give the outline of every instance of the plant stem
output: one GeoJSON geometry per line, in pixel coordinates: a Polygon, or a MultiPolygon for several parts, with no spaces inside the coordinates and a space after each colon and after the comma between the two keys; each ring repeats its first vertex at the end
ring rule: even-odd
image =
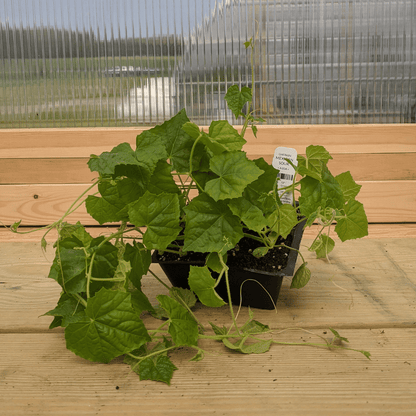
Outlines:
{"type": "Polygon", "coordinates": [[[163,282],[153,271],[149,269],[148,272],[152,274],[156,279],[160,283],[166,288],[170,291],[170,287],[163,282]]]}

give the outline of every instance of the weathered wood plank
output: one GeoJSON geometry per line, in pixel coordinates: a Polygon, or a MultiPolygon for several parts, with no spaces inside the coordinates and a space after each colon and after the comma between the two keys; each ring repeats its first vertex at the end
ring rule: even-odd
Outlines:
{"type": "MultiPolygon", "coordinates": [[[[387,223],[383,224],[369,224],[369,235],[363,239],[374,238],[383,239],[387,238],[391,239],[400,238],[416,238],[416,224],[394,224],[387,223]]],[[[0,229],[0,242],[31,242],[40,243],[44,231],[35,231],[37,228],[25,227],[20,230],[31,233],[26,234],[14,233],[4,227],[0,229]]],[[[86,227],[87,231],[94,237],[102,235],[108,235],[116,230],[116,225],[113,227],[86,227]]],[[[316,237],[319,226],[314,225],[304,230],[304,239],[312,239],[316,237]]],[[[48,234],[47,241],[53,243],[57,238],[57,234],[55,230],[53,230],[48,234]]],[[[336,233],[332,238],[337,239],[336,233]]]]}
{"type": "MultiPolygon", "coordinates": [[[[300,290],[289,289],[291,279],[285,278],[277,307],[277,313],[273,311],[256,310],[257,319],[266,322],[274,328],[297,326],[308,328],[333,326],[344,327],[372,328],[381,326],[412,327],[416,322],[416,239],[367,239],[339,243],[331,255],[331,264],[314,258],[313,254],[302,248],[302,252],[313,273],[311,280],[307,286],[300,290]]],[[[0,244],[0,332],[45,331],[51,321],[50,317],[38,317],[47,311],[54,308],[59,298],[60,288],[56,282],[47,278],[54,251],[48,251],[45,258],[38,243],[23,243],[11,242],[0,244]]],[[[217,309],[198,306],[195,312],[206,326],[210,322],[221,322],[230,316],[227,306],[217,309]]],[[[150,300],[155,304],[156,295],[167,291],[149,275],[143,278],[143,287],[150,300]]],[[[163,281],[168,282],[158,264],[151,267],[163,281]]],[[[240,318],[243,323],[247,317],[247,309],[243,307],[240,318]]]]}
{"type": "MultiPolygon", "coordinates": [[[[320,144],[326,147],[330,153],[389,153],[416,152],[416,125],[408,124],[386,124],[382,125],[302,125],[280,126],[258,126],[258,140],[253,136],[251,129],[247,131],[246,139],[260,148],[260,154],[270,154],[270,149],[274,150],[277,145],[291,147],[295,146],[299,153],[304,153],[307,146],[311,144],[320,144]]],[[[62,157],[62,150],[69,157],[88,157],[92,153],[99,154],[122,142],[128,142],[134,145],[136,136],[147,128],[60,128],[58,129],[10,129],[0,130],[0,158],[17,158],[30,156],[35,157],[62,157]]]]}
{"type": "MultiPolygon", "coordinates": [[[[214,351],[199,362],[188,362],[195,352],[184,349],[172,355],[172,359],[178,368],[170,386],[150,381],[140,381],[137,375],[129,371],[129,367],[118,360],[108,365],[87,362],[66,349],[63,333],[37,334],[0,334],[0,399],[1,413],[8,416],[27,415],[57,416],[81,414],[86,415],[170,415],[175,416],[192,415],[272,415],[276,414],[317,416],[386,415],[412,415],[416,406],[416,351],[413,346],[416,340],[416,329],[358,329],[339,331],[350,340],[349,346],[371,351],[372,362],[351,351],[330,351],[322,349],[298,346],[273,346],[269,352],[259,355],[243,355],[229,352],[221,345],[201,341],[201,347],[214,351]]],[[[309,334],[291,332],[277,339],[300,342],[318,339],[309,334]]],[[[329,339],[328,331],[323,328],[313,331],[329,339]]]]}
{"type": "MultiPolygon", "coordinates": [[[[23,158],[3,159],[0,165],[0,184],[21,184],[84,183],[97,177],[97,173],[90,171],[87,165],[88,158],[31,158],[23,158]]],[[[414,153],[372,154],[341,154],[333,155],[334,159],[329,161],[329,167],[334,175],[347,171],[350,171],[356,181],[369,181],[416,180],[416,152],[414,153]]],[[[268,163],[272,162],[274,152],[267,154],[259,154],[255,145],[247,147],[249,157],[253,158],[263,157],[268,163]]]]}
{"type": "MultiPolygon", "coordinates": [[[[86,184],[35,184],[31,185],[2,185],[0,197],[0,221],[9,226],[22,218],[22,225],[44,225],[54,222],[64,214],[71,204],[90,185],[86,184]]],[[[363,185],[359,199],[364,205],[370,222],[416,222],[416,180],[410,181],[379,181],[357,182],[363,185]]],[[[96,225],[97,223],[87,214],[84,205],[79,210],[68,217],[68,221],[73,222],[80,221],[86,225],[96,225]]]]}

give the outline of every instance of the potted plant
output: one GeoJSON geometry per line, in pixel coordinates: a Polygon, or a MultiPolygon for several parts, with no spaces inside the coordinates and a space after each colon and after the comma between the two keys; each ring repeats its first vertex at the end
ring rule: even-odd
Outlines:
{"type": "MultiPolygon", "coordinates": [[[[321,146],[308,146],[305,156],[298,156],[296,164],[288,160],[295,172],[292,182],[280,190],[278,186],[277,170],[263,159],[249,160],[244,150],[244,133],[249,126],[257,133],[255,123],[263,120],[253,117],[251,89],[231,86],[225,98],[234,115],[246,119],[240,133],[225,120],[212,122],[207,132],[190,122],[183,110],[163,124],[137,135],[135,150],[127,143],[121,143],[110,151],[91,156],[87,166],[99,176],[94,184],[82,194],[59,220],[46,227],[46,233],[56,227],[60,235],[55,243],[56,254],[48,276],[61,284],[62,292],[56,308],[46,313],[54,317],[51,327],[64,326],[67,348],[82,357],[92,361],[107,362],[121,355],[142,378],[169,382],[175,368],[167,353],[184,345],[196,349],[194,360],[202,359],[204,352],[198,345],[198,340],[205,337],[223,342],[226,347],[244,353],[266,352],[276,341],[272,339],[258,340],[258,335],[271,333],[269,327],[255,320],[250,310],[250,320],[240,327],[236,322],[232,302],[264,307],[274,306],[283,274],[291,274],[276,259],[280,255],[291,263],[292,273],[303,228],[317,222],[322,225],[310,249],[316,252],[318,257],[326,257],[335,245],[326,230],[336,221],[335,231],[342,241],[365,236],[367,232],[367,220],[362,204],[355,200],[360,187],[353,180],[349,172],[334,177],[326,166],[331,155],[321,146]],[[186,270],[179,273],[178,287],[169,288],[169,295],[157,295],[158,305],[152,305],[142,290],[141,278],[151,272],[161,284],[167,286],[151,271],[152,253],[154,261],[181,265],[186,270]],[[98,191],[85,199],[86,210],[100,224],[119,223],[119,228],[109,235],[93,238],[80,223],[72,225],[65,222],[65,217],[83,203],[85,194],[96,185],[98,191]],[[229,304],[232,324],[228,329],[211,324],[215,335],[205,335],[192,309],[197,299],[209,308],[229,304]],[[140,315],[147,312],[165,321],[155,329],[146,328],[140,315]],[[298,196],[298,204],[282,204],[282,196],[285,192],[298,196]],[[261,263],[269,263],[265,271],[256,271],[253,278],[252,269],[261,268],[261,263]],[[260,300],[246,297],[257,288],[260,300]],[[257,281],[247,293],[243,288],[253,280],[257,281]],[[297,246],[290,246],[294,239],[297,246]]],[[[304,260],[292,278],[291,288],[300,288],[308,283],[310,272],[304,260]]],[[[310,344],[338,348],[342,347],[326,340],[324,344],[310,344]]],[[[335,339],[347,341],[332,328],[335,339]]],[[[11,229],[17,231],[18,222],[11,229]]],[[[43,236],[42,247],[47,244],[43,236]]],[[[250,40],[245,47],[252,47],[250,40]]]]}

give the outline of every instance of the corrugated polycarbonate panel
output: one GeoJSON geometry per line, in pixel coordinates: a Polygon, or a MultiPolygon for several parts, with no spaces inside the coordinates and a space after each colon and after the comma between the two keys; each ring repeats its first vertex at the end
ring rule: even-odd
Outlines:
{"type": "Polygon", "coordinates": [[[139,0],[3,0],[0,6],[0,127],[31,127],[125,126],[160,124],[184,107],[189,117],[198,124],[208,124],[213,120],[227,118],[232,124],[241,124],[226,107],[224,99],[227,88],[234,84],[253,87],[255,114],[271,124],[310,123],[379,123],[416,122],[416,0],[139,0]],[[254,38],[254,51],[246,50],[243,43],[254,38]]]}

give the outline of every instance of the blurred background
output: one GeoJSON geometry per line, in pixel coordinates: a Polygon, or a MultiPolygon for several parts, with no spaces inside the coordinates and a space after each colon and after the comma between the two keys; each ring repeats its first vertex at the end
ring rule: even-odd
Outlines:
{"type": "Polygon", "coordinates": [[[158,125],[184,107],[189,117],[199,125],[209,124],[213,120],[226,118],[233,124],[242,124],[226,108],[224,98],[227,88],[234,84],[253,87],[255,112],[269,124],[404,123],[416,122],[416,0],[71,0],[3,0],[0,6],[0,124],[1,128],[158,125]],[[254,45],[253,57],[243,44],[251,38],[254,45]]]}

